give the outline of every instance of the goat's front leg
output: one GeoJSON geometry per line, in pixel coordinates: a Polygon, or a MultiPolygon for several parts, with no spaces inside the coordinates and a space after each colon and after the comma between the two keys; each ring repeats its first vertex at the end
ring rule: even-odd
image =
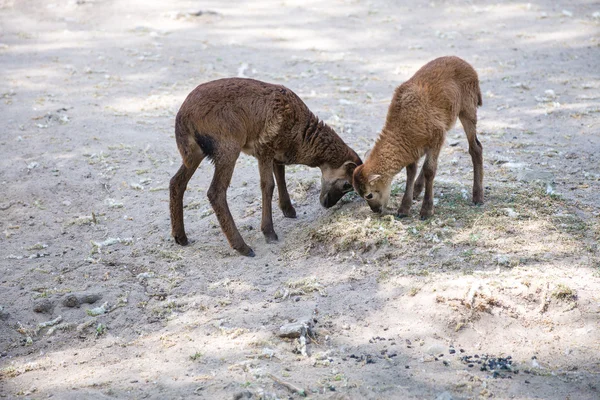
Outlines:
{"type": "MultiPolygon", "coordinates": [[[[417,200],[421,193],[422,193],[425,183],[424,171],[423,166],[413,186],[413,200],[417,200]]],[[[418,168],[418,161],[417,163],[416,162],[418,168]]]]}
{"type": "Polygon", "coordinates": [[[430,217],[434,214],[433,193],[433,184],[436,173],[439,153],[441,148],[437,147],[429,150],[422,168],[425,184],[425,192],[420,213],[421,220],[424,220],[430,217]]]}
{"type": "Polygon", "coordinates": [[[417,172],[417,161],[406,166],[406,171],[407,175],[405,192],[399,209],[397,214],[399,218],[407,217],[413,201],[413,194],[414,182],[417,172]]]}
{"type": "Polygon", "coordinates": [[[279,195],[279,205],[285,217],[290,218],[296,218],[296,213],[295,209],[292,204],[289,194],[287,190],[285,179],[285,166],[282,164],[278,164],[274,162],[273,167],[279,195]]]}
{"type": "Polygon", "coordinates": [[[275,185],[273,175],[273,161],[270,157],[269,159],[259,159],[258,165],[259,167],[260,182],[262,195],[262,211],[261,230],[265,237],[266,242],[270,243],[278,240],[278,236],[274,231],[272,217],[272,199],[275,185]]]}

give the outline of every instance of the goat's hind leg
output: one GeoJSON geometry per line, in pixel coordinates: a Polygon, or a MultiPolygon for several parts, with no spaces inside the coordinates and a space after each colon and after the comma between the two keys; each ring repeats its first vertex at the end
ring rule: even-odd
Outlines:
{"type": "Polygon", "coordinates": [[[476,112],[473,116],[461,111],[459,118],[467,135],[469,146],[469,152],[471,156],[474,170],[473,181],[473,204],[483,204],[484,199],[483,184],[483,149],[481,144],[477,137],[476,128],[477,119],[476,112]]]}
{"type": "Polygon", "coordinates": [[[207,195],[215,213],[223,232],[231,246],[241,254],[247,256],[254,257],[255,253],[245,242],[236,226],[228,206],[226,195],[235,166],[236,161],[239,155],[239,151],[236,152],[230,152],[226,154],[220,154],[214,158],[215,170],[213,178],[209,189],[207,195]]]}
{"type": "Polygon", "coordinates": [[[292,204],[289,194],[287,190],[285,179],[285,166],[282,164],[278,164],[274,162],[273,167],[275,177],[279,196],[279,205],[285,217],[290,218],[296,218],[296,213],[295,209],[292,204]]]}
{"type": "Polygon", "coordinates": [[[184,246],[188,244],[188,239],[185,233],[183,214],[183,197],[188,183],[202,160],[202,158],[192,160],[193,164],[188,167],[183,163],[180,168],[170,181],[170,211],[172,231],[172,235],[177,243],[184,246]]]}
{"type": "Polygon", "coordinates": [[[401,203],[401,205],[398,211],[397,216],[400,218],[407,217],[411,208],[413,199],[414,182],[417,170],[417,161],[406,166],[406,174],[407,174],[405,191],[401,203]]]}

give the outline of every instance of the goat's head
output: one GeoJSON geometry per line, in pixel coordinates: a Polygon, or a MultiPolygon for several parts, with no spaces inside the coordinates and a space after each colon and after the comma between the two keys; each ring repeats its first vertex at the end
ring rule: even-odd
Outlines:
{"type": "Polygon", "coordinates": [[[392,179],[379,174],[370,173],[364,164],[354,169],[353,180],[353,186],[357,193],[366,200],[373,212],[379,213],[383,212],[389,200],[391,187],[391,183],[392,179]]]}
{"type": "Polygon", "coordinates": [[[357,166],[362,164],[361,159],[352,150],[350,159],[344,162],[341,166],[334,168],[328,165],[321,166],[322,175],[321,184],[320,202],[325,208],[329,208],[336,204],[345,194],[353,190],[352,181],[353,172],[357,166]]]}

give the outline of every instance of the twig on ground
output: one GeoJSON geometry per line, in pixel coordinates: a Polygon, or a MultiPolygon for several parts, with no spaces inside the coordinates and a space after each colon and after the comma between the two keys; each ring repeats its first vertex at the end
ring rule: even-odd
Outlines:
{"type": "Polygon", "coordinates": [[[306,395],[305,389],[299,388],[289,383],[284,381],[269,373],[269,374],[266,375],[269,377],[277,383],[281,385],[293,393],[297,393],[303,397],[307,396],[306,395]]]}
{"type": "Polygon", "coordinates": [[[542,314],[547,310],[549,303],[549,299],[548,295],[549,289],[549,284],[547,281],[543,286],[541,299],[541,303],[538,309],[538,313],[542,314]]]}

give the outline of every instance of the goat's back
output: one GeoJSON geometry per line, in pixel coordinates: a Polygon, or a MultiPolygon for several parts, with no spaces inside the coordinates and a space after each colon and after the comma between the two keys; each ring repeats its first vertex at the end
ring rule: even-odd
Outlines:
{"type": "Polygon", "coordinates": [[[237,141],[248,136],[252,137],[259,135],[271,117],[278,114],[293,112],[294,106],[305,107],[301,100],[290,90],[282,86],[244,78],[225,78],[201,84],[192,91],[185,100],[178,113],[177,119],[193,124],[196,129],[222,138],[229,137],[237,141]]]}
{"type": "Polygon", "coordinates": [[[481,104],[481,97],[477,72],[466,61],[454,56],[436,58],[422,67],[408,80],[397,88],[388,115],[388,121],[395,124],[423,126],[423,129],[429,129],[432,124],[446,131],[452,127],[461,112],[474,112],[477,106],[481,104]]]}

